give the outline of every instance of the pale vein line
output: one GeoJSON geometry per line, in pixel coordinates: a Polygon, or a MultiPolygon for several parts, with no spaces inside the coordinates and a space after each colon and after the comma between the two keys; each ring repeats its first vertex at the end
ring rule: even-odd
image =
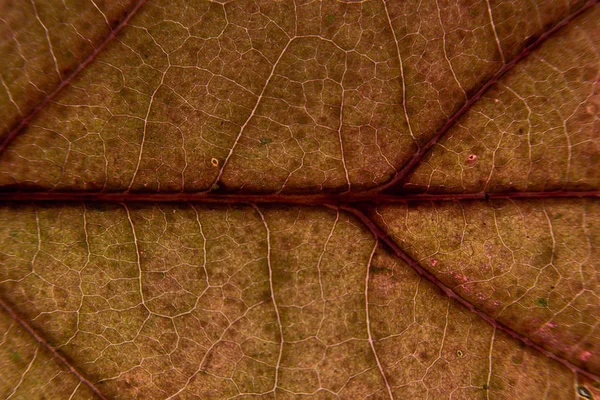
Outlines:
{"type": "Polygon", "coordinates": [[[142,136],[138,158],[136,166],[130,182],[126,191],[126,193],[130,191],[132,187],[138,172],[141,163],[147,130],[148,120],[150,113],[154,100],[156,94],[163,84],[164,79],[167,72],[169,68],[167,68],[162,74],[160,82],[152,93],[148,106],[144,120],[144,128],[143,126],[142,136]]]}
{"type": "Polygon", "coordinates": [[[340,216],[339,209],[336,209],[336,217],[329,234],[323,246],[323,250],[321,254],[317,263],[317,271],[319,280],[319,284],[321,299],[323,304],[322,309],[323,314],[321,320],[319,324],[319,329],[317,330],[317,334],[320,332],[324,318],[325,312],[325,305],[326,301],[323,289],[323,284],[321,271],[321,267],[322,261],[327,250],[328,245],[331,239],[332,238],[340,216]]]}
{"type": "Polygon", "coordinates": [[[503,65],[504,64],[506,63],[504,54],[502,48],[501,43],[497,34],[492,12],[491,7],[489,0],[486,0],[487,5],[488,13],[490,20],[491,25],[497,45],[502,61],[503,65]]]}
{"type": "Polygon", "coordinates": [[[418,144],[418,142],[413,133],[410,121],[408,114],[406,103],[406,88],[404,72],[403,64],[402,59],[400,54],[399,43],[394,29],[392,23],[387,6],[386,0],[382,0],[384,8],[387,18],[389,26],[393,36],[396,47],[402,81],[402,102],[404,113],[405,119],[407,123],[409,131],[414,141],[418,144]]]}
{"type": "Polygon", "coordinates": [[[124,207],[127,214],[127,217],[130,224],[134,241],[134,244],[136,252],[136,262],[138,269],[138,274],[139,288],[141,300],[142,305],[150,312],[149,308],[146,305],[143,292],[142,278],[143,278],[140,258],[140,254],[139,250],[138,241],[133,222],[131,218],[130,212],[126,204],[122,202],[122,206],[124,207]]]}
{"type": "Polygon", "coordinates": [[[520,95],[514,90],[510,87],[499,82],[499,86],[501,86],[512,93],[516,97],[521,101],[528,111],[527,119],[528,123],[528,129],[527,133],[528,139],[528,151],[530,164],[526,180],[526,187],[530,186],[529,185],[529,178],[531,174],[531,171],[533,167],[532,143],[532,138],[531,134],[532,126],[531,119],[532,111],[527,102],[525,98],[520,95]]]}
{"type": "Polygon", "coordinates": [[[246,127],[256,112],[264,94],[270,82],[274,75],[275,70],[278,64],[283,56],[294,39],[290,39],[286,45],[273,65],[268,77],[258,98],[251,112],[244,123],[241,127],[237,136],[217,175],[212,184],[209,191],[214,190],[220,179],[246,127]]]}
{"type": "Polygon", "coordinates": [[[0,81],[5,89],[7,93],[8,97],[10,101],[15,107],[19,113],[19,115],[22,115],[22,112],[20,108],[16,102],[14,100],[11,93],[2,76],[0,74],[0,81]]]}
{"type": "Polygon", "coordinates": [[[440,347],[438,352],[438,356],[427,368],[424,375],[422,376],[422,380],[426,377],[429,372],[429,371],[435,364],[438,360],[443,359],[442,353],[445,345],[446,336],[448,332],[449,316],[451,301],[447,301],[447,308],[445,316],[445,323],[441,340],[440,347]]]}
{"type": "Polygon", "coordinates": [[[61,79],[61,75],[59,71],[58,64],[57,60],[54,53],[52,44],[50,40],[48,29],[42,21],[38,14],[36,6],[34,0],[30,0],[32,6],[36,17],[39,22],[43,28],[45,32],[45,34],[49,49],[49,51],[52,57],[56,73],[57,73],[59,79],[61,79]]]}
{"type": "Polygon", "coordinates": [[[81,380],[74,389],[69,398],[69,400],[73,399],[75,395],[78,391],[80,386],[81,386],[81,380]]]}
{"type": "Polygon", "coordinates": [[[436,7],[437,5],[439,23],[443,33],[443,45],[444,57],[446,60],[449,66],[451,72],[457,84],[463,93],[465,99],[469,99],[464,89],[460,83],[455,73],[451,62],[449,58],[448,57],[446,49],[446,32],[442,21],[441,12],[439,5],[439,2],[436,0],[436,7]]]}
{"type": "Polygon", "coordinates": [[[345,57],[345,67],[344,72],[341,79],[341,87],[342,91],[341,98],[340,111],[339,122],[338,135],[340,147],[342,164],[345,172],[345,175],[348,186],[347,192],[351,190],[351,184],[347,167],[345,159],[343,141],[342,137],[343,117],[344,110],[345,92],[346,92],[343,86],[344,78],[346,74],[348,67],[348,56],[346,52],[345,57]]]}
{"type": "Polygon", "coordinates": [[[369,301],[368,293],[369,283],[369,274],[372,263],[373,257],[377,248],[378,244],[378,238],[375,238],[375,243],[371,252],[369,260],[366,268],[365,287],[365,294],[364,292],[365,300],[366,324],[368,337],[368,341],[377,364],[380,373],[385,383],[389,397],[389,398],[393,400],[394,398],[392,391],[375,348],[370,326],[369,301]]]}
{"type": "Polygon", "coordinates": [[[491,399],[490,398],[490,385],[492,374],[492,355],[496,332],[496,328],[494,325],[492,336],[490,343],[489,354],[489,368],[488,375],[486,383],[487,386],[486,395],[487,400],[491,399]]]}
{"type": "Polygon", "coordinates": [[[2,336],[2,340],[0,342],[0,347],[4,345],[6,343],[7,339],[7,337],[9,334],[14,325],[14,321],[13,320],[7,329],[3,334],[2,336]]]}
{"type": "Polygon", "coordinates": [[[80,325],[80,316],[81,310],[83,306],[85,295],[82,285],[82,281],[81,273],[90,263],[91,254],[90,247],[89,235],[87,227],[87,209],[85,201],[83,204],[83,213],[82,217],[83,221],[83,229],[85,236],[85,242],[86,246],[87,256],[86,260],[82,268],[78,272],[79,281],[78,285],[81,297],[80,298],[79,305],[76,311],[76,331],[61,347],[68,345],[76,336],[79,331],[80,325]]]}
{"type": "Polygon", "coordinates": [[[199,214],[196,208],[193,204],[187,203],[194,212],[196,217],[196,221],[198,225],[200,236],[201,234],[203,245],[202,244],[203,252],[203,259],[202,268],[205,275],[205,282],[206,286],[202,293],[198,294],[195,301],[194,305],[191,309],[184,313],[178,313],[175,317],[186,314],[190,313],[198,307],[200,300],[204,295],[211,287],[209,280],[209,276],[208,272],[206,268],[207,262],[207,251],[206,247],[207,241],[206,237],[204,234],[202,224],[200,220],[199,214]]]}
{"type": "Polygon", "coordinates": [[[587,212],[588,202],[584,202],[583,207],[582,217],[582,221],[581,226],[584,232],[586,238],[588,250],[587,256],[579,265],[579,272],[582,283],[585,281],[583,269],[583,265],[588,264],[592,256],[595,246],[592,242],[590,233],[588,229],[587,212]]]}
{"type": "Polygon", "coordinates": [[[277,319],[280,337],[280,342],[279,353],[277,363],[275,369],[275,376],[274,383],[273,387],[271,391],[275,391],[277,387],[279,370],[283,349],[284,339],[282,326],[279,312],[276,301],[275,296],[273,285],[273,275],[271,263],[271,253],[270,230],[265,219],[263,214],[259,208],[255,205],[252,206],[257,212],[260,216],[266,231],[267,247],[267,262],[269,273],[269,281],[271,296],[273,304],[277,319]]]}
{"type": "MultiPolygon", "coordinates": [[[[198,225],[200,234],[203,240],[203,262],[202,267],[204,271],[205,275],[205,282],[207,286],[206,291],[210,286],[209,277],[208,272],[206,268],[207,262],[207,250],[206,246],[207,242],[206,236],[204,234],[202,224],[199,218],[199,214],[196,208],[192,203],[190,206],[194,211],[196,216],[196,220],[198,225]]],[[[198,296],[196,303],[197,304],[201,296],[198,296]]]]}
{"type": "Polygon", "coordinates": [[[25,377],[30,370],[35,360],[36,360],[39,348],[39,344],[36,348],[34,355],[23,374],[21,376],[19,381],[15,387],[14,386],[13,390],[7,398],[6,396],[6,400],[10,399],[18,390],[25,378],[25,377]]]}
{"type": "Polygon", "coordinates": [[[552,221],[550,217],[547,212],[545,205],[543,207],[543,211],[547,221],[550,235],[551,235],[552,241],[552,254],[549,266],[550,265],[554,266],[554,261],[557,250],[557,245],[553,227],[552,221]]]}
{"type": "Polygon", "coordinates": [[[571,167],[572,157],[572,145],[568,127],[568,119],[565,119],[559,109],[556,110],[561,118],[563,118],[563,126],[565,137],[567,144],[567,164],[566,181],[563,187],[568,187],[571,167]]]}
{"type": "Polygon", "coordinates": [[[37,246],[36,251],[33,256],[31,262],[31,272],[34,272],[35,264],[36,259],[41,250],[41,235],[39,219],[39,215],[37,210],[38,209],[34,207],[34,211],[36,224],[37,240],[37,246]]]}
{"type": "Polygon", "coordinates": [[[93,5],[102,15],[106,23],[110,30],[110,23],[107,18],[105,14],[98,6],[94,0],[90,0],[90,1],[93,5]]]}
{"type": "MultiPolygon", "coordinates": [[[[566,183],[563,187],[568,185],[572,159],[572,146],[568,126],[568,122],[573,115],[577,112],[578,107],[576,107],[572,114],[566,118],[558,107],[554,107],[554,111],[558,113],[559,116],[563,122],[563,128],[567,145],[567,160],[566,183]]],[[[538,59],[556,72],[562,79],[566,83],[565,73],[559,69],[550,62],[543,57],[538,57],[538,59]]]]}
{"type": "Polygon", "coordinates": [[[493,152],[492,155],[491,165],[489,173],[483,190],[485,193],[488,189],[489,184],[490,186],[492,176],[494,175],[495,167],[496,167],[495,162],[497,152],[501,149],[501,145],[504,139],[505,133],[506,132],[502,131],[496,147],[493,152]]]}
{"type": "Polygon", "coordinates": [[[547,399],[550,397],[548,397],[550,393],[551,388],[552,376],[553,376],[550,365],[547,365],[546,372],[545,386],[544,395],[543,399],[547,399]]]}

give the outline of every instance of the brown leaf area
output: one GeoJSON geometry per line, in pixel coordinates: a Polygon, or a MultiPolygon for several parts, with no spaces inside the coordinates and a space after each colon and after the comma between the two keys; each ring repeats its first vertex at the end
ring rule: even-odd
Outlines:
{"type": "Polygon", "coordinates": [[[5,398],[226,399],[234,398],[397,399],[598,399],[600,395],[600,161],[600,8],[595,1],[299,1],[283,0],[183,1],[22,1],[0,0],[0,395],[5,398]]]}

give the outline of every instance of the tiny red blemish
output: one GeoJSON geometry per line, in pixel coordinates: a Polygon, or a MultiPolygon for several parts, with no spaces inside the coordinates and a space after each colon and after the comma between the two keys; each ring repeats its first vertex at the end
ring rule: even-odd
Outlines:
{"type": "Polygon", "coordinates": [[[581,353],[578,358],[582,361],[587,361],[591,358],[592,354],[590,351],[585,351],[581,353]]]}

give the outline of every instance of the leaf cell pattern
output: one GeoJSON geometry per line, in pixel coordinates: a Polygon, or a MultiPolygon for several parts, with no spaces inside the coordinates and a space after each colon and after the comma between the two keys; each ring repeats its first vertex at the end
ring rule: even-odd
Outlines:
{"type": "Polygon", "coordinates": [[[0,367],[0,394],[6,398],[224,399],[237,398],[396,399],[409,398],[599,398],[600,394],[599,155],[600,9],[595,1],[327,1],[250,0],[218,1],[5,1],[0,2],[0,110],[0,367]]]}

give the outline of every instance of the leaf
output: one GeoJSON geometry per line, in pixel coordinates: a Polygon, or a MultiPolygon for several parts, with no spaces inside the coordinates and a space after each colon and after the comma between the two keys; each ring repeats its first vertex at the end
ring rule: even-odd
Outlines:
{"type": "Polygon", "coordinates": [[[595,1],[552,2],[332,1],[164,1],[0,2],[1,25],[0,226],[0,392],[6,398],[337,398],[600,398],[600,311],[598,267],[600,241],[599,156],[600,9],[595,1]]]}

